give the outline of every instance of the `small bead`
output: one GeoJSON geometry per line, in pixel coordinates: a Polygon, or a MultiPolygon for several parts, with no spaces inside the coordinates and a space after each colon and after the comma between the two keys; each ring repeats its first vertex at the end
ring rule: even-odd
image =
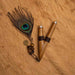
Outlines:
{"type": "Polygon", "coordinates": [[[34,46],[33,42],[32,44],[31,42],[31,46],[34,46]]]}
{"type": "Polygon", "coordinates": [[[31,56],[34,52],[34,47],[32,46],[27,46],[28,52],[31,56]]]}

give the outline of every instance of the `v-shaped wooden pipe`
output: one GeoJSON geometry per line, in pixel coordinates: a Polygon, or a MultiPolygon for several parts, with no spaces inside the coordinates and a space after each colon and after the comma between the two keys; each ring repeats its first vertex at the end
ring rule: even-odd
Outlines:
{"type": "Polygon", "coordinates": [[[43,31],[43,27],[41,25],[39,28],[39,38],[38,36],[39,40],[38,38],[39,42],[38,45],[39,43],[38,47],[39,45],[39,60],[41,60],[45,52],[47,46],[51,39],[51,37],[55,29],[57,22],[55,22],[57,21],[53,22],[45,38],[44,39],[43,31]]]}

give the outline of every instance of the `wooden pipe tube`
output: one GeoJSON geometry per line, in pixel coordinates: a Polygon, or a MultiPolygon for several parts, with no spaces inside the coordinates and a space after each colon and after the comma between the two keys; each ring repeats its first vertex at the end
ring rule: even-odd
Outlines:
{"type": "Polygon", "coordinates": [[[39,59],[41,58],[40,55],[42,51],[44,43],[44,39],[43,30],[43,26],[40,26],[38,30],[38,47],[39,45],[38,49],[39,47],[38,51],[39,59]]]}
{"type": "Polygon", "coordinates": [[[41,60],[43,56],[47,46],[51,39],[51,37],[55,29],[57,22],[55,22],[57,21],[53,22],[45,38],[43,47],[42,48],[42,52],[40,54],[40,60],[41,60]]]}

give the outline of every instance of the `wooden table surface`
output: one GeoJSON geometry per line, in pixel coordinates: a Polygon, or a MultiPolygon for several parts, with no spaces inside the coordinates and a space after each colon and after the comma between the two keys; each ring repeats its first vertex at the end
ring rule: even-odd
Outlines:
{"type": "Polygon", "coordinates": [[[75,0],[0,0],[0,75],[75,75],[75,0]],[[38,43],[37,39],[38,35],[38,26],[41,25],[43,26],[44,30],[44,36],[47,33],[50,26],[53,21],[57,20],[57,25],[54,33],[52,37],[51,41],[48,45],[45,53],[43,58],[40,63],[36,61],[28,54],[26,46],[23,44],[24,40],[28,40],[22,33],[13,26],[7,15],[8,10],[10,13],[14,8],[18,6],[18,5],[28,9],[32,14],[34,18],[34,26],[32,34],[34,45],[35,43],[35,54],[37,54],[38,50],[38,43]]]}

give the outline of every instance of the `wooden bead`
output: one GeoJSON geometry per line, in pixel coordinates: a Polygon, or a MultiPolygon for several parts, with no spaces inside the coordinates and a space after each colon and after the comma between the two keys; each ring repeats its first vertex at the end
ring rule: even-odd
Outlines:
{"type": "Polygon", "coordinates": [[[27,46],[28,52],[31,56],[34,52],[34,47],[32,46],[27,46]]]}

